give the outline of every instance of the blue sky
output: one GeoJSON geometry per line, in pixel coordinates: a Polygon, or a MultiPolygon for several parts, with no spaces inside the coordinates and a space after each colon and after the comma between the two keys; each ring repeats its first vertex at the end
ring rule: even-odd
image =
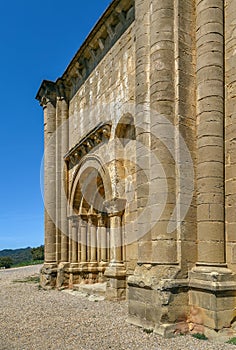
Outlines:
{"type": "Polygon", "coordinates": [[[43,244],[43,202],[40,187],[40,166],[43,153],[43,112],[38,103],[34,98],[42,80],[56,80],[63,72],[96,22],[112,0],[92,0],[88,1],[68,0],[43,0],[39,1],[25,0],[0,1],[0,36],[1,42],[0,65],[0,75],[1,79],[0,92],[1,133],[0,142],[1,159],[0,184],[0,249],[11,248],[18,248],[43,244]]]}

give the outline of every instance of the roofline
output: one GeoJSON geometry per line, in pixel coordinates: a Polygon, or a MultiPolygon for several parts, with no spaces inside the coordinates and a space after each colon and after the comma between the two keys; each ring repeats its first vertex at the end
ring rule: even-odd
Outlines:
{"type": "Polygon", "coordinates": [[[49,91],[52,95],[57,91],[57,87],[62,83],[67,91],[69,98],[72,98],[73,96],[89,75],[114,44],[131,24],[134,19],[134,0],[113,0],[103,14],[102,14],[97,22],[86,38],[81,46],[68,65],[62,76],[55,81],[43,80],[36,95],[36,99],[40,101],[49,91]],[[75,86],[71,87],[73,84],[76,79],[75,86]]]}

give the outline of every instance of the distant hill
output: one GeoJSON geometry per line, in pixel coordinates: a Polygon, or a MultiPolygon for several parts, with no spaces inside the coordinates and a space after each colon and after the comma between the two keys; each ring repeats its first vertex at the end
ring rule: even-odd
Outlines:
{"type": "Polygon", "coordinates": [[[28,248],[12,249],[8,249],[0,250],[0,257],[9,257],[13,260],[13,264],[16,264],[27,261],[31,261],[33,259],[31,251],[32,248],[30,247],[26,247],[28,248]]]}

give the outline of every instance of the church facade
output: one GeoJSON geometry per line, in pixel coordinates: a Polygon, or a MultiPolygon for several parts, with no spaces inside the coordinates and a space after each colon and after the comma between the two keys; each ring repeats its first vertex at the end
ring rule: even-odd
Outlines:
{"type": "Polygon", "coordinates": [[[93,29],[60,78],[55,82],[43,80],[36,96],[43,108],[45,149],[44,158],[45,242],[45,261],[41,273],[41,285],[45,288],[101,288],[108,300],[128,299],[129,309],[128,322],[147,328],[165,336],[181,333],[204,333],[210,337],[234,334],[236,315],[236,81],[236,0],[114,0],[93,29]]]}

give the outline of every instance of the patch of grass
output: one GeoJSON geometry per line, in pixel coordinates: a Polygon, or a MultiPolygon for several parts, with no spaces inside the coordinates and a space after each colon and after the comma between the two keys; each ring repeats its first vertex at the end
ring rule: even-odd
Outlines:
{"type": "Polygon", "coordinates": [[[30,277],[25,277],[27,278],[13,280],[13,283],[28,283],[39,284],[40,280],[40,277],[38,276],[28,276],[30,277]]]}
{"type": "Polygon", "coordinates": [[[199,333],[192,334],[193,337],[200,340],[208,340],[208,339],[204,334],[200,333],[199,333]]]}
{"type": "Polygon", "coordinates": [[[148,334],[149,334],[153,333],[153,329],[145,328],[144,327],[143,332],[144,332],[148,334]]]}
{"type": "Polygon", "coordinates": [[[31,266],[32,265],[43,264],[43,261],[41,260],[35,260],[33,261],[26,261],[15,264],[11,266],[12,268],[17,267],[31,266]]]}
{"type": "Polygon", "coordinates": [[[229,344],[231,344],[236,345],[236,337],[234,337],[230,339],[226,342],[229,344]]]}

